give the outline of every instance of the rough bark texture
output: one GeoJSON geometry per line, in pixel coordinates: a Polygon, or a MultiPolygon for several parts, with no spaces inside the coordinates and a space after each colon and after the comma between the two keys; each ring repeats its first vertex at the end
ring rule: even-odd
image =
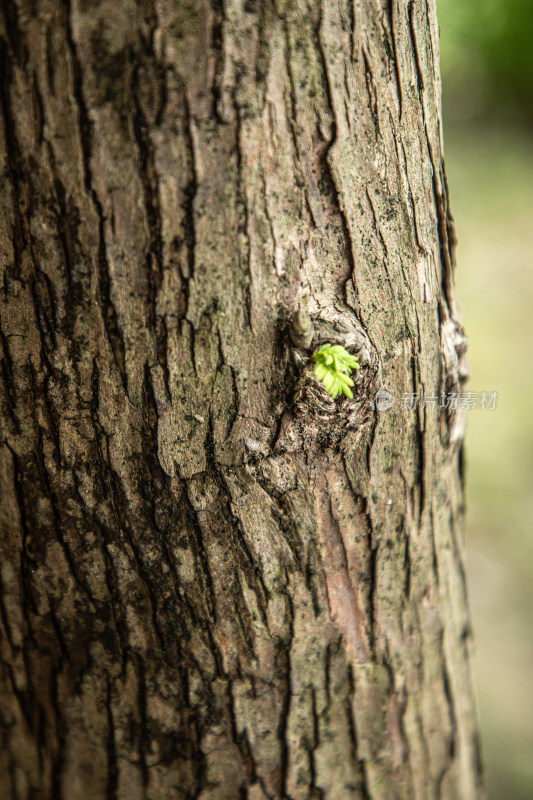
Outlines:
{"type": "Polygon", "coordinates": [[[452,285],[453,233],[443,167],[437,25],[434,0],[99,0],[3,0],[1,27],[1,403],[1,798],[69,800],[347,798],[477,798],[482,794],[469,669],[471,641],[462,564],[461,417],[440,408],[375,410],[376,389],[433,394],[456,390],[464,376],[464,342],[456,316],[452,285]],[[331,400],[310,374],[309,355],[326,340],[358,352],[362,366],[354,400],[331,400]],[[296,348],[289,337],[290,320],[299,307],[313,318],[312,348],[296,348]]]}

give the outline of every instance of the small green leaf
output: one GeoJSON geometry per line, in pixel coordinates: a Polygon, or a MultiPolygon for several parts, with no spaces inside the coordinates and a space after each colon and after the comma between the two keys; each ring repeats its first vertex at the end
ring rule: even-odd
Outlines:
{"type": "Polygon", "coordinates": [[[353,399],[353,394],[350,388],[355,383],[350,377],[352,369],[359,369],[359,364],[356,357],[349,353],[342,345],[331,345],[327,343],[318,348],[320,349],[311,356],[316,363],[313,371],[314,375],[322,384],[331,397],[335,399],[342,393],[348,398],[353,399]]]}

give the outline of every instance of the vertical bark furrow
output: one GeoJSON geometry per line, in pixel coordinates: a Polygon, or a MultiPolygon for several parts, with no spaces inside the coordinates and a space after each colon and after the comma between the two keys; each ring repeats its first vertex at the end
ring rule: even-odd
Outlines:
{"type": "Polygon", "coordinates": [[[106,250],[105,227],[105,219],[102,206],[95,187],[92,172],[92,141],[94,134],[83,93],[83,69],[79,59],[73,34],[71,21],[73,12],[70,0],[65,7],[65,38],[70,58],[70,62],[73,75],[73,93],[76,103],[78,118],[77,132],[79,136],[79,146],[82,156],[85,190],[92,203],[98,219],[98,252],[97,256],[99,280],[99,290],[103,321],[115,362],[125,389],[127,394],[127,378],[123,332],[119,324],[116,309],[111,297],[111,285],[110,270],[106,250]]]}

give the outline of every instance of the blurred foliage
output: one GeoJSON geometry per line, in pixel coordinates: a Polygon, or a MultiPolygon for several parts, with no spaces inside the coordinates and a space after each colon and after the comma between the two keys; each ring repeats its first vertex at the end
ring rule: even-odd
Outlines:
{"type": "Polygon", "coordinates": [[[533,0],[437,0],[441,35],[441,63],[444,92],[444,104],[447,115],[457,119],[488,117],[533,123],[533,66],[532,49],[533,27],[533,0]]]}
{"type": "Polygon", "coordinates": [[[533,67],[533,0],[437,0],[441,37],[441,62],[446,163],[459,242],[456,281],[469,339],[472,367],[470,391],[499,391],[498,407],[494,412],[469,412],[466,442],[467,466],[466,492],[467,496],[466,565],[475,640],[475,673],[489,800],[530,800],[533,796],[533,522],[533,415],[530,410],[533,391],[532,311],[533,303],[533,67]]]}
{"type": "Polygon", "coordinates": [[[531,623],[533,616],[533,415],[530,408],[533,395],[532,307],[533,297],[533,137],[522,128],[445,121],[446,163],[459,241],[456,281],[470,343],[471,375],[468,390],[500,393],[495,411],[469,411],[466,441],[467,475],[466,479],[467,507],[466,553],[469,592],[476,646],[475,675],[490,800],[530,800],[533,796],[533,639],[531,623]]]}

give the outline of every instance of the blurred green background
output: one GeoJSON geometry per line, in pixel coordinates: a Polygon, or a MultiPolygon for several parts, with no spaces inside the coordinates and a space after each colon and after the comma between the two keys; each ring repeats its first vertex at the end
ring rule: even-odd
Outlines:
{"type": "Polygon", "coordinates": [[[471,378],[467,389],[500,393],[495,411],[470,410],[466,443],[468,520],[466,535],[467,570],[475,639],[475,675],[489,800],[531,800],[533,793],[533,322],[533,0],[437,0],[441,35],[441,63],[443,83],[444,143],[452,206],[459,241],[456,280],[465,326],[470,339],[471,378]]]}

